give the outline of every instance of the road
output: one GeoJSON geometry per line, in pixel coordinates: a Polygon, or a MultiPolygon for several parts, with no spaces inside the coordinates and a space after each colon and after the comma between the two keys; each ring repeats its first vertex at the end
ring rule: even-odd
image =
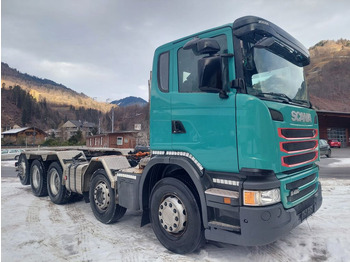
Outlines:
{"type": "Polygon", "coordinates": [[[15,160],[4,160],[6,161],[1,161],[1,177],[17,177],[17,174],[15,166],[15,160]]]}
{"type": "Polygon", "coordinates": [[[322,156],[319,163],[320,171],[320,177],[323,178],[329,178],[346,179],[350,179],[350,148],[332,148],[332,154],[331,158],[327,158],[326,156],[322,156]]]}

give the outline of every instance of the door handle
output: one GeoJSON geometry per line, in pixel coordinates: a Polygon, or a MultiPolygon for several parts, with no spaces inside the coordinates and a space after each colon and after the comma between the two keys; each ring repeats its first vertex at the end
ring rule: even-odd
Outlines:
{"type": "Polygon", "coordinates": [[[185,127],[183,125],[181,121],[177,120],[173,120],[172,123],[172,133],[175,134],[181,134],[186,133],[185,127]]]}

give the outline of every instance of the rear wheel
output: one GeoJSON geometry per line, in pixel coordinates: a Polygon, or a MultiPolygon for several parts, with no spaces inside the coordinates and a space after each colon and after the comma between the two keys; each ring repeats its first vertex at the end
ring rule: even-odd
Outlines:
{"type": "Polygon", "coordinates": [[[29,185],[30,183],[30,173],[28,161],[25,155],[23,154],[22,153],[19,157],[18,164],[18,176],[22,185],[29,185]]]}
{"type": "Polygon", "coordinates": [[[326,155],[328,159],[329,158],[331,157],[331,150],[329,148],[326,155]]]}
{"type": "Polygon", "coordinates": [[[92,177],[89,194],[91,208],[96,218],[103,223],[108,224],[113,223],[122,218],[125,213],[127,209],[117,204],[116,205],[116,201],[115,190],[111,186],[110,182],[106,173],[104,169],[99,169],[94,172],[92,177]]]}
{"type": "Polygon", "coordinates": [[[32,191],[34,195],[39,197],[48,195],[47,188],[47,184],[46,179],[47,179],[46,175],[46,171],[44,166],[42,162],[38,160],[34,160],[32,163],[30,171],[30,179],[32,191]]]}
{"type": "Polygon", "coordinates": [[[150,201],[150,212],[152,227],[159,241],[168,249],[173,252],[181,254],[192,252],[201,247],[204,243],[204,231],[202,224],[199,205],[190,189],[182,182],[174,178],[165,178],[158,182],[152,191],[150,201]]]}
{"type": "Polygon", "coordinates": [[[47,178],[47,183],[48,193],[50,198],[53,203],[58,204],[64,204],[68,202],[70,198],[71,194],[62,183],[62,178],[63,172],[61,167],[59,163],[55,162],[54,162],[49,166],[47,178]]]}

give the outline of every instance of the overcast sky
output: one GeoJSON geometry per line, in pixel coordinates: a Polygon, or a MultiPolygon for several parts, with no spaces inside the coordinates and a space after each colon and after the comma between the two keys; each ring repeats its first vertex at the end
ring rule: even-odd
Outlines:
{"type": "Polygon", "coordinates": [[[278,25],[294,36],[308,48],[320,41],[328,39],[335,40],[342,38],[350,39],[350,0],[229,0],[107,0],[1,0],[1,61],[7,63],[21,72],[52,80],[101,101],[108,99],[116,100],[131,95],[148,99],[147,83],[152,64],[152,59],[155,48],[160,45],[190,34],[210,28],[233,22],[236,18],[247,15],[254,15],[262,17],[278,25]]]}

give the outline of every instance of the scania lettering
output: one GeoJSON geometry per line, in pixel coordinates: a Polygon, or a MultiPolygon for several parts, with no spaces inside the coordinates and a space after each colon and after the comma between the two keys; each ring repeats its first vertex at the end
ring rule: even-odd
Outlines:
{"type": "Polygon", "coordinates": [[[308,113],[292,111],[291,113],[292,119],[292,121],[303,122],[312,122],[311,115],[312,114],[308,113]]]}
{"type": "Polygon", "coordinates": [[[48,195],[55,204],[67,203],[72,195],[79,194],[89,203],[96,218],[103,223],[113,223],[122,217],[127,209],[142,211],[141,226],[151,223],[154,233],[163,246],[175,253],[189,253],[199,248],[208,240],[247,246],[265,245],[274,241],[290,231],[321,207],[322,195],[317,163],[319,159],[317,114],[310,105],[303,69],[310,61],[308,50],[294,38],[276,25],[262,18],[247,16],[238,19],[233,23],[194,34],[163,45],[155,50],[152,73],[150,96],[150,157],[142,159],[137,166],[131,168],[127,156],[117,155],[92,156],[85,151],[67,150],[28,151],[21,154],[18,162],[19,178],[23,185],[30,185],[35,196],[48,195]]]}

